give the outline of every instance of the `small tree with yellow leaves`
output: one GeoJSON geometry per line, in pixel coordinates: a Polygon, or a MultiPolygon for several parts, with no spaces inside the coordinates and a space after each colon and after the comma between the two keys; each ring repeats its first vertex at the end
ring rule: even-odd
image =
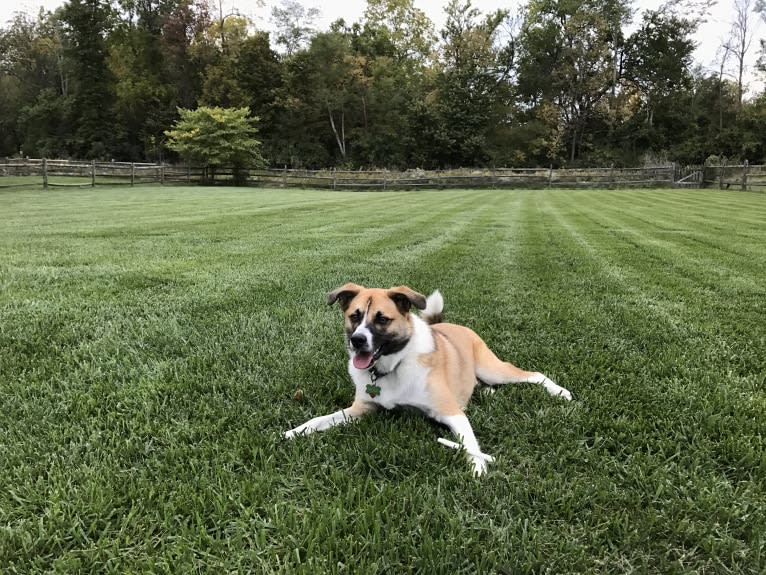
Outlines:
{"type": "Polygon", "coordinates": [[[261,141],[256,139],[258,118],[250,116],[249,108],[200,107],[194,110],[178,108],[180,117],[175,124],[173,129],[165,132],[168,138],[167,147],[176,152],[189,163],[204,166],[208,179],[214,179],[216,169],[224,167],[232,167],[236,183],[242,183],[247,179],[247,169],[264,167],[267,163],[261,154],[261,141]]]}

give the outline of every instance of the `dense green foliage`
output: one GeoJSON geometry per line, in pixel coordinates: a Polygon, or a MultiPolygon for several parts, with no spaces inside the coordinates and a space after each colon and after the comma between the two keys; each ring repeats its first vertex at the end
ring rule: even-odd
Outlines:
{"type": "Polygon", "coordinates": [[[261,142],[256,139],[257,130],[257,118],[250,117],[248,108],[200,107],[194,110],[179,109],[180,118],[171,130],[164,132],[168,138],[167,147],[176,152],[191,165],[208,167],[214,170],[220,167],[233,167],[237,174],[249,168],[264,167],[265,161],[260,154],[261,142]]]}
{"type": "Polygon", "coordinates": [[[736,192],[592,191],[362,193],[159,188],[0,193],[0,406],[0,573],[404,573],[763,573],[766,568],[766,354],[766,206],[763,195],[736,192]],[[339,310],[326,306],[326,292],[349,280],[378,287],[406,283],[422,291],[441,288],[448,320],[473,326],[500,355],[528,368],[544,371],[575,394],[572,403],[553,399],[539,386],[506,386],[490,397],[475,394],[467,413],[484,450],[497,458],[484,479],[474,480],[463,457],[435,442],[446,432],[412,411],[381,413],[355,424],[287,443],[279,434],[314,415],[332,412],[352,400],[339,310]]]}
{"type": "MultiPolygon", "coordinates": [[[[629,0],[529,0],[514,15],[505,10],[483,15],[466,0],[449,0],[441,31],[409,0],[369,0],[363,18],[354,24],[339,20],[322,32],[313,27],[318,13],[294,0],[285,0],[273,10],[274,38],[236,14],[224,14],[213,0],[69,0],[58,11],[31,16],[20,13],[0,31],[0,156],[15,155],[156,161],[179,158],[166,147],[165,133],[179,116],[177,110],[201,107],[249,108],[259,119],[264,156],[272,165],[323,168],[332,166],[410,168],[595,164],[633,165],[654,160],[700,163],[712,155],[758,163],[766,160],[766,99],[757,94],[740,103],[740,86],[723,61],[717,71],[694,68],[692,35],[703,16],[677,0],[637,14],[629,0]]],[[[766,17],[766,3],[756,2],[749,18],[766,17]]]]}

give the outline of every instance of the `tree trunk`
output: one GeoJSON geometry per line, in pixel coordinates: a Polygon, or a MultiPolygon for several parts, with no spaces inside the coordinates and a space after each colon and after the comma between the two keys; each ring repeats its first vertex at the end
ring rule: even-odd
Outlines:
{"type": "Polygon", "coordinates": [[[738,89],[738,111],[741,111],[742,107],[743,91],[743,81],[744,59],[745,53],[739,53],[739,60],[738,89]]]}
{"type": "Polygon", "coordinates": [[[342,157],[345,161],[346,155],[345,137],[344,122],[344,115],[341,111],[341,134],[339,134],[337,129],[335,123],[332,111],[328,101],[327,105],[328,114],[330,121],[331,127],[340,151],[342,157]]]}
{"type": "Polygon", "coordinates": [[[60,54],[57,59],[58,70],[60,81],[61,92],[62,96],[67,97],[68,95],[68,80],[65,74],[64,69],[63,62],[63,58],[60,54]]]}
{"type": "Polygon", "coordinates": [[[345,111],[343,107],[341,107],[341,136],[343,144],[342,155],[345,160],[347,148],[345,137],[345,111]]]}
{"type": "Polygon", "coordinates": [[[570,161],[574,161],[576,156],[577,140],[578,132],[576,122],[573,128],[572,138],[571,142],[570,161]]]}

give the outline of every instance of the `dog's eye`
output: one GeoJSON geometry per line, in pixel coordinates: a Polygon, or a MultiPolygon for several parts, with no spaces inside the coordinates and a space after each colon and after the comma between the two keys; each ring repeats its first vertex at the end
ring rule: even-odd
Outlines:
{"type": "Polygon", "coordinates": [[[359,309],[349,316],[349,318],[353,323],[357,323],[361,321],[362,315],[361,311],[359,309]]]}
{"type": "Polygon", "coordinates": [[[385,326],[391,323],[391,318],[386,317],[380,314],[378,314],[375,319],[376,323],[381,326],[385,326]]]}

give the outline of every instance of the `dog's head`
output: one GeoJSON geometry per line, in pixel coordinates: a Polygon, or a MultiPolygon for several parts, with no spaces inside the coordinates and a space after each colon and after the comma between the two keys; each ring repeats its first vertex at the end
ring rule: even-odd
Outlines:
{"type": "Polygon", "coordinates": [[[426,308],[426,297],[406,286],[401,286],[388,289],[369,288],[349,283],[336,289],[328,295],[328,304],[332,306],[337,300],[344,314],[347,346],[355,367],[359,369],[369,369],[382,356],[399,352],[407,345],[412,334],[412,318],[410,312],[412,306],[422,310],[426,308]]]}

